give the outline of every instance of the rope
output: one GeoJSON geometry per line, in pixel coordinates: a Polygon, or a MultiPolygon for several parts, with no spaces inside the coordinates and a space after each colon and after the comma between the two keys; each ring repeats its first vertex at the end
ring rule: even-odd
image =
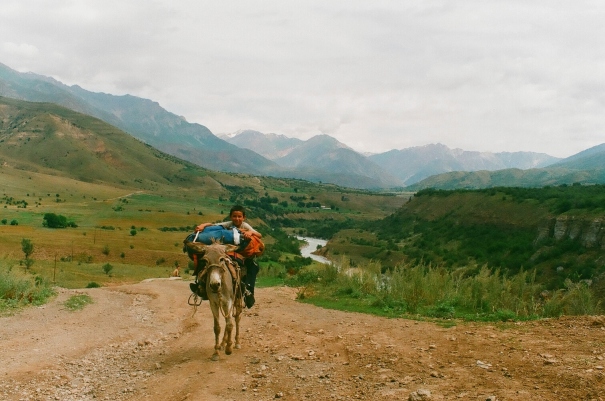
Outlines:
{"type": "Polygon", "coordinates": [[[195,293],[191,293],[188,300],[188,304],[195,307],[192,315],[192,317],[196,314],[198,305],[201,305],[202,301],[200,297],[196,294],[195,293]],[[193,301],[192,299],[193,297],[193,301]]]}

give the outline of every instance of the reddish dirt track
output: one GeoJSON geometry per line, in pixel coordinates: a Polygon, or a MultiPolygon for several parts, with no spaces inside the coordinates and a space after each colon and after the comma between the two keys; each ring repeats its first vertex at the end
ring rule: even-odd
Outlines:
{"type": "Polygon", "coordinates": [[[27,309],[14,316],[0,318],[0,400],[273,400],[406,400],[411,399],[456,400],[605,400],[605,317],[564,318],[525,323],[489,324],[460,323],[447,329],[435,323],[383,318],[323,309],[297,302],[295,288],[257,289],[257,304],[242,317],[242,348],[216,362],[210,360],[214,345],[211,312],[205,303],[196,312],[187,304],[188,282],[184,280],[158,279],[127,286],[81,290],[61,290],[57,298],[45,306],[27,309]],[[65,311],[62,302],[75,293],[89,293],[95,302],[76,312],[65,311]]]}

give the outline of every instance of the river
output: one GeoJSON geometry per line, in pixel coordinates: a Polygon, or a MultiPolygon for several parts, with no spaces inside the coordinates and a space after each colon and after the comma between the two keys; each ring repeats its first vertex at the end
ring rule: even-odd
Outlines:
{"type": "Polygon", "coordinates": [[[295,237],[299,240],[305,241],[308,245],[304,245],[301,249],[301,255],[304,257],[309,257],[316,261],[326,264],[330,264],[331,262],[330,260],[322,256],[312,254],[312,252],[316,251],[318,245],[322,246],[322,247],[326,245],[327,241],[322,239],[307,237],[296,236],[298,237],[295,237]]]}

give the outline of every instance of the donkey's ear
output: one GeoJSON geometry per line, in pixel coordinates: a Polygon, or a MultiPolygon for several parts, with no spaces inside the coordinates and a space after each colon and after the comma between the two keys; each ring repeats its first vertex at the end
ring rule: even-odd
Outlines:
{"type": "Polygon", "coordinates": [[[239,245],[238,245],[229,244],[225,245],[225,252],[227,253],[232,252],[238,249],[239,247],[239,245]]]}
{"type": "Polygon", "coordinates": [[[195,253],[204,254],[206,250],[206,245],[202,243],[192,242],[185,242],[185,247],[189,249],[195,253]]]}

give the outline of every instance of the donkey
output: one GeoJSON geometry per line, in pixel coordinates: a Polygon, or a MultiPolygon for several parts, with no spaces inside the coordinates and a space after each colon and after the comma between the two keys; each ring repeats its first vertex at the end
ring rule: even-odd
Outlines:
{"type": "Polygon", "coordinates": [[[243,304],[241,293],[239,271],[235,269],[232,262],[227,253],[236,250],[238,245],[225,245],[215,242],[210,245],[192,242],[186,242],[186,246],[195,252],[205,263],[205,267],[198,275],[198,280],[204,273],[206,277],[206,289],[210,306],[214,317],[215,350],[212,358],[213,362],[219,360],[219,351],[224,349],[226,355],[232,354],[232,340],[233,320],[235,320],[235,349],[241,348],[239,340],[239,326],[243,304]],[[219,320],[221,313],[225,319],[225,328],[222,340],[219,344],[221,329],[219,320]]]}

